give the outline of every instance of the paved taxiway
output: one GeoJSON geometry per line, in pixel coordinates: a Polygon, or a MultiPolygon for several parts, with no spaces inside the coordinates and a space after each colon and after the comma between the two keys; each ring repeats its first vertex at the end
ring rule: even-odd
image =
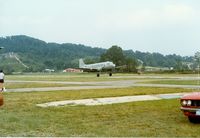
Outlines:
{"type": "Polygon", "coordinates": [[[141,95],[131,96],[113,97],[102,98],[88,99],[73,100],[59,101],[51,102],[47,103],[37,104],[37,106],[42,107],[49,107],[66,106],[72,106],[83,105],[87,106],[104,105],[110,104],[123,103],[131,102],[144,101],[159,100],[166,99],[170,99],[179,98],[187,93],[174,93],[172,94],[165,94],[147,95],[141,95]]]}
{"type": "MultiPolygon", "coordinates": [[[[123,80],[109,81],[87,82],[76,82],[54,81],[27,81],[9,80],[6,82],[19,83],[40,83],[57,84],[80,85],[78,86],[58,87],[54,87],[32,88],[24,88],[8,89],[7,92],[39,92],[63,90],[74,90],[93,89],[101,89],[116,88],[137,87],[160,87],[181,88],[200,89],[200,86],[196,85],[183,85],[161,84],[150,84],[138,83],[141,82],[150,81],[144,79],[161,80],[196,80],[199,78],[195,77],[169,77],[149,76],[145,76],[131,77],[127,76],[123,77],[117,76],[112,78],[128,78],[131,80],[123,80]]],[[[96,105],[113,104],[118,103],[122,103],[138,101],[157,100],[178,98],[185,94],[186,93],[176,93],[174,94],[168,94],[146,95],[129,96],[117,97],[111,97],[103,98],[87,99],[73,100],[63,101],[59,101],[47,103],[40,104],[36,105],[42,107],[57,106],[63,106],[68,105],[72,106],[79,105],[89,105],[87,106],[96,105]]]]}
{"type": "Polygon", "coordinates": [[[140,84],[137,82],[144,82],[144,80],[122,80],[118,81],[110,81],[92,82],[70,82],[52,81],[9,81],[7,82],[12,82],[19,83],[17,82],[24,83],[36,82],[39,83],[47,83],[68,84],[84,85],[86,86],[77,86],[59,87],[52,87],[34,88],[21,88],[11,89],[7,89],[7,92],[35,92],[48,91],[65,90],[75,90],[92,89],[99,89],[116,88],[134,87],[162,87],[179,88],[185,88],[196,89],[200,89],[200,86],[196,85],[182,85],[164,84],[140,84]]]}

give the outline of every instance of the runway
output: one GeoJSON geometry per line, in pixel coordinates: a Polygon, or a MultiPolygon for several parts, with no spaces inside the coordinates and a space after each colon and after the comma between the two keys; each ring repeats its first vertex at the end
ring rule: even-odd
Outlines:
{"type": "Polygon", "coordinates": [[[9,81],[7,82],[12,82],[29,83],[33,82],[40,83],[47,83],[52,84],[50,83],[65,84],[71,84],[82,85],[86,85],[84,86],[77,86],[59,87],[51,87],[33,88],[25,88],[7,89],[6,93],[7,92],[40,92],[49,91],[66,90],[75,90],[92,89],[101,89],[118,88],[135,87],[161,87],[178,88],[183,88],[196,89],[200,89],[200,86],[196,85],[183,85],[165,84],[140,84],[137,82],[143,82],[146,80],[122,80],[118,81],[110,81],[92,82],[71,82],[53,81],[9,81]]]}
{"type": "MultiPolygon", "coordinates": [[[[197,78],[195,77],[169,77],[149,76],[148,77],[140,76],[136,78],[132,78],[128,76],[124,76],[129,78],[131,80],[125,80],[103,81],[87,82],[67,81],[29,81],[13,80],[9,80],[6,82],[15,83],[38,83],[59,84],[76,85],[78,86],[57,87],[53,87],[31,88],[25,88],[7,89],[6,93],[7,92],[42,92],[56,91],[71,90],[75,90],[94,89],[101,89],[118,88],[139,87],[161,87],[178,88],[199,89],[200,89],[200,86],[196,85],[185,85],[163,84],[145,84],[145,81],[149,81],[149,79],[154,80],[197,80],[197,78]]],[[[62,106],[70,106],[85,105],[87,106],[102,105],[131,102],[142,101],[156,100],[169,99],[179,98],[185,94],[187,93],[173,93],[171,94],[166,94],[144,95],[128,96],[116,97],[99,98],[91,99],[81,99],[77,100],[57,101],[51,102],[38,104],[37,106],[41,107],[62,106]]]]}

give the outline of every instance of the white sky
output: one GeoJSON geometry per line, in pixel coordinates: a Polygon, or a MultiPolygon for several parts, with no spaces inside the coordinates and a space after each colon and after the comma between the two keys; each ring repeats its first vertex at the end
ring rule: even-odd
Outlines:
{"type": "Polygon", "coordinates": [[[189,55],[194,55],[195,52],[200,50],[200,0],[0,0],[0,36],[21,35],[26,35],[40,39],[49,42],[82,44],[94,47],[110,48],[113,45],[117,45],[126,50],[131,49],[134,51],[138,50],[144,52],[159,52],[163,54],[173,54],[173,53],[186,56],[189,55]]]}

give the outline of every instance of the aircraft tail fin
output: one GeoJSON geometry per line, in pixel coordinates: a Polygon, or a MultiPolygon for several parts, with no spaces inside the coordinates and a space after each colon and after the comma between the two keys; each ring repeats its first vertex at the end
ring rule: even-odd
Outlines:
{"type": "Polygon", "coordinates": [[[79,68],[82,68],[85,64],[83,60],[84,59],[79,59],[79,68]]]}

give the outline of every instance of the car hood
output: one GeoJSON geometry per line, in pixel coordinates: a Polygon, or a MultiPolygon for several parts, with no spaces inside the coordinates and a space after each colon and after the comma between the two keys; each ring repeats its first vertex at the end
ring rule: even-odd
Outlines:
{"type": "Polygon", "coordinates": [[[200,100],[200,92],[195,92],[193,93],[184,95],[181,99],[183,100],[187,100],[185,99],[190,100],[200,100]]]}

